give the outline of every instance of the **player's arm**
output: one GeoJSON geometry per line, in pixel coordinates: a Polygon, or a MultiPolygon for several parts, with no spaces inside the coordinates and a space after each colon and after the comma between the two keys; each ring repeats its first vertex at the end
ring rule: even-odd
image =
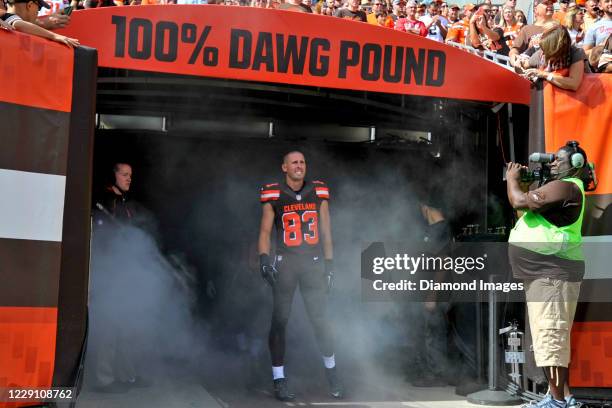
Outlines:
{"type": "Polygon", "coordinates": [[[262,216],[261,220],[259,237],[258,242],[258,252],[260,255],[263,254],[269,255],[270,253],[271,232],[273,227],[274,219],[274,211],[272,206],[269,202],[262,205],[262,216]]]}
{"type": "Polygon", "coordinates": [[[331,229],[331,225],[329,209],[329,205],[327,200],[322,200],[320,207],[320,223],[321,235],[323,243],[324,256],[326,260],[333,260],[333,247],[331,229]]]}

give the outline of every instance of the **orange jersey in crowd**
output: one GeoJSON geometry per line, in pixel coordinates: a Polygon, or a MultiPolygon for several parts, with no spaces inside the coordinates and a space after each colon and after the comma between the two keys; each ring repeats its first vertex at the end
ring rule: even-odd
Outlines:
{"type": "MultiPolygon", "coordinates": [[[[378,25],[378,22],[375,13],[369,13],[367,16],[367,22],[370,24],[374,25],[378,25]]],[[[384,26],[388,28],[393,28],[394,26],[394,22],[392,18],[393,17],[387,16],[384,26]]]]}
{"type": "Polygon", "coordinates": [[[504,37],[506,38],[506,42],[509,47],[512,48],[514,39],[518,36],[519,32],[522,27],[522,24],[518,23],[510,27],[506,26],[504,29],[504,37]]]}
{"type": "Polygon", "coordinates": [[[455,22],[450,25],[447,33],[446,40],[451,40],[458,43],[462,44],[467,45],[467,40],[469,37],[469,23],[468,19],[462,19],[455,22]]]}
{"type": "Polygon", "coordinates": [[[558,24],[565,25],[565,18],[567,13],[559,10],[553,14],[553,19],[560,23],[558,24]]]}

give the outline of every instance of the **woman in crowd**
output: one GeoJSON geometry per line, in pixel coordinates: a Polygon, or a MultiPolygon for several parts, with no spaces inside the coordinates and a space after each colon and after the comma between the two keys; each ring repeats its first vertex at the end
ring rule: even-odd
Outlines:
{"type": "Polygon", "coordinates": [[[478,7],[470,19],[470,26],[469,30],[470,42],[472,47],[483,51],[490,51],[499,53],[501,55],[508,55],[509,51],[509,48],[503,35],[503,30],[499,27],[491,28],[488,23],[491,12],[491,6],[485,3],[478,6],[478,7]]]}
{"type": "Polygon", "coordinates": [[[448,20],[449,8],[449,4],[448,6],[447,2],[442,2],[440,6],[440,13],[444,18],[448,20]]]}
{"type": "Polygon", "coordinates": [[[520,24],[521,27],[527,25],[527,20],[525,15],[522,10],[516,10],[515,13],[515,18],[518,24],[520,24]]]}
{"type": "Polygon", "coordinates": [[[574,91],[578,89],[581,83],[585,70],[589,70],[584,50],[573,45],[569,33],[565,27],[559,25],[555,22],[546,24],[541,38],[539,44],[540,49],[532,55],[527,63],[529,68],[523,73],[527,78],[533,81],[544,80],[560,88],[574,91]]]}
{"type": "Polygon", "coordinates": [[[572,40],[572,44],[578,47],[582,47],[583,40],[585,34],[583,29],[584,17],[584,13],[580,8],[575,8],[567,12],[565,20],[565,26],[567,29],[572,40]]]}
{"type": "Polygon", "coordinates": [[[504,7],[502,10],[502,18],[499,26],[503,31],[503,35],[509,48],[512,48],[514,39],[517,37],[522,26],[516,19],[515,14],[513,9],[509,7],[504,7]]]}

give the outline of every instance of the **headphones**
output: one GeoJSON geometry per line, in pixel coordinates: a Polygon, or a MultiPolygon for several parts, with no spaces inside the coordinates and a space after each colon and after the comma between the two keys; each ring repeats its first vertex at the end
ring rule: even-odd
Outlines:
{"type": "Polygon", "coordinates": [[[570,157],[570,161],[572,168],[579,169],[584,167],[586,161],[584,156],[579,150],[579,143],[576,141],[568,141],[565,146],[571,148],[573,152],[570,157]]]}

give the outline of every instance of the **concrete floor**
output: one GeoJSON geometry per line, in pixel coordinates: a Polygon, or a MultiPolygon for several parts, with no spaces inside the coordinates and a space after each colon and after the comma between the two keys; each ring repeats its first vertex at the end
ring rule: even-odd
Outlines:
{"type": "MultiPolygon", "coordinates": [[[[211,385],[212,390],[207,390],[204,385],[194,382],[167,379],[163,381],[156,381],[154,385],[148,388],[133,389],[123,394],[104,394],[91,391],[82,392],[77,402],[77,408],[126,408],[149,407],[172,408],[225,408],[296,407],[385,408],[448,408],[489,407],[485,405],[475,405],[467,402],[465,398],[455,394],[453,387],[418,388],[403,383],[389,384],[382,390],[378,385],[376,390],[370,394],[375,398],[367,398],[368,391],[367,386],[356,388],[347,388],[348,394],[345,400],[335,400],[326,396],[324,392],[306,392],[301,387],[296,390],[298,396],[295,401],[282,403],[273,399],[271,389],[264,387],[247,389],[241,388],[237,389],[227,386],[211,385]]],[[[352,381],[352,386],[359,385],[352,381]]]]}

